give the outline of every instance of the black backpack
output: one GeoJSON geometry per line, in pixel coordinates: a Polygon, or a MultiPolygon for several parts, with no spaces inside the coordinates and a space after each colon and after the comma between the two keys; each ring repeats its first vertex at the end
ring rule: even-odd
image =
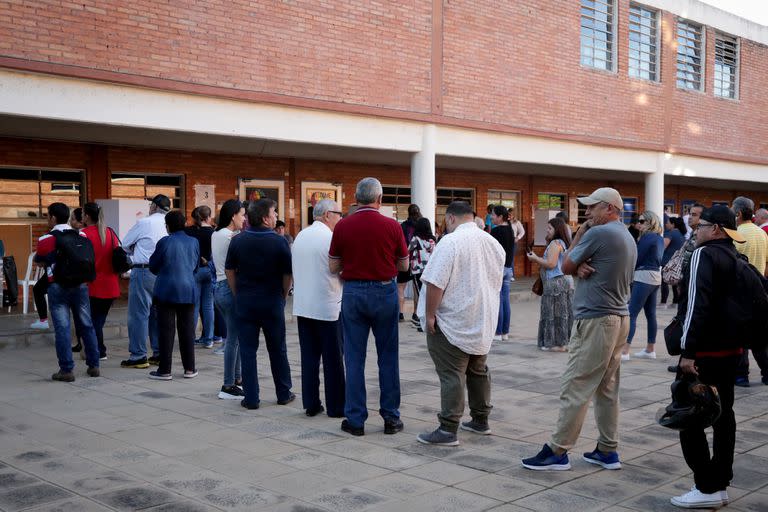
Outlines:
{"type": "Polygon", "coordinates": [[[96,276],[95,261],[95,253],[91,242],[85,237],[80,235],[76,229],[51,232],[56,240],[56,256],[53,271],[54,282],[66,288],[74,287],[94,280],[96,276]]]}
{"type": "MultiPolygon", "coordinates": [[[[765,349],[768,344],[768,281],[748,260],[742,253],[733,258],[735,265],[735,271],[729,292],[725,298],[725,309],[729,323],[737,335],[742,347],[749,349],[765,349]]],[[[733,256],[732,251],[727,251],[729,255],[733,256]]]]}

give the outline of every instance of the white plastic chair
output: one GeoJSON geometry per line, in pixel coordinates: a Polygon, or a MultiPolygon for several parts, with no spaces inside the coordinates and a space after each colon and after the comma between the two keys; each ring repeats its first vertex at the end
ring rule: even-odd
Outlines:
{"type": "MultiPolygon", "coordinates": [[[[22,289],[22,297],[23,303],[22,310],[23,314],[28,314],[29,298],[29,294],[30,288],[36,284],[43,274],[43,268],[38,266],[34,267],[34,273],[33,270],[33,260],[36,253],[33,251],[28,258],[26,271],[24,279],[17,281],[22,289]]],[[[36,304],[33,303],[34,310],[37,311],[36,304]]]]}

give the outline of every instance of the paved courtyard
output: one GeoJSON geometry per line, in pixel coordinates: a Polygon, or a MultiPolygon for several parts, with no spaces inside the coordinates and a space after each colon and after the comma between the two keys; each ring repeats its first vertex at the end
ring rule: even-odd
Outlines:
{"type": "MultiPolygon", "coordinates": [[[[590,413],[572,459],[572,472],[533,472],[521,468],[519,458],[535,454],[548,437],[557,413],[559,385],[567,354],[539,352],[535,346],[539,301],[513,303],[513,338],[494,344],[489,360],[493,381],[492,437],[460,432],[461,447],[429,447],[416,442],[415,434],[435,427],[439,396],[438,382],[422,335],[405,323],[400,326],[403,434],[384,436],[382,420],[378,416],[375,352],[369,352],[367,373],[370,415],[365,437],[354,438],[340,431],[338,419],[305,416],[300,399],[287,406],[276,405],[265,349],[260,350],[261,409],[247,412],[238,403],[215,398],[222,381],[222,358],[200,348],[196,351],[199,378],[181,380],[178,353],[174,365],[175,381],[149,381],[146,370],[119,369],[119,361],[127,355],[123,309],[116,309],[110,321],[109,360],[103,362],[101,378],[87,378],[79,358],[73,385],[49,381],[56,366],[51,334],[30,336],[12,330],[34,318],[0,316],[0,509],[46,511],[152,510],[157,511],[399,511],[512,511],[673,510],[668,497],[688,491],[693,481],[680,452],[676,433],[654,425],[656,410],[668,402],[671,375],[665,368],[674,360],[664,355],[655,361],[630,361],[622,366],[621,471],[605,471],[581,461],[580,453],[595,448],[596,430],[590,413]]],[[[760,385],[753,364],[752,388],[736,390],[737,452],[729,511],[768,511],[768,386],[760,385]]],[[[288,347],[296,393],[300,395],[299,354],[295,323],[288,322],[288,347]]],[[[666,325],[672,310],[661,310],[660,325],[666,325]]],[[[637,341],[645,340],[645,322],[641,318],[637,341]]]]}

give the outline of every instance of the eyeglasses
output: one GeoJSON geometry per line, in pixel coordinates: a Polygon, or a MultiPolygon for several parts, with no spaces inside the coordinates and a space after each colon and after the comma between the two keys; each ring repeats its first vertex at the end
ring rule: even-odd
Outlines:
{"type": "Polygon", "coordinates": [[[637,223],[638,222],[640,224],[644,224],[646,221],[646,219],[638,219],[637,223]]]}
{"type": "Polygon", "coordinates": [[[343,217],[343,212],[339,211],[328,210],[329,213],[333,213],[338,214],[338,215],[343,217]]]}
{"type": "Polygon", "coordinates": [[[697,227],[701,228],[702,227],[708,227],[715,226],[716,224],[703,221],[700,221],[697,227]]]}

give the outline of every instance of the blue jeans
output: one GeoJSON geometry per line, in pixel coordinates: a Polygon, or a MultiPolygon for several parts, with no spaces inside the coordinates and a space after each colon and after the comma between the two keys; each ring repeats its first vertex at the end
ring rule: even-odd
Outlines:
{"type": "Polygon", "coordinates": [[[60,370],[67,373],[72,371],[74,367],[74,362],[72,358],[71,335],[70,313],[71,311],[82,335],[87,367],[99,368],[99,352],[95,333],[92,322],[87,284],[83,284],[77,287],[65,288],[56,283],[51,283],[48,289],[49,312],[53,323],[55,334],[55,346],[60,370]]]}
{"type": "Polygon", "coordinates": [[[129,289],[128,312],[128,327],[130,360],[144,359],[147,355],[146,341],[149,336],[153,356],[159,357],[159,342],[156,310],[152,303],[153,292],[156,276],[147,268],[132,268],[129,289]]]}
{"type": "Polygon", "coordinates": [[[213,279],[209,266],[199,267],[195,272],[195,279],[196,283],[195,298],[194,332],[196,332],[198,320],[198,316],[202,316],[202,332],[200,340],[201,344],[213,341],[214,319],[214,302],[213,279]]]}
{"type": "Polygon", "coordinates": [[[346,281],[343,288],[342,313],[344,356],[347,379],[345,393],[345,415],[352,427],[361,428],[369,416],[366,405],[365,363],[369,333],[373,331],[376,345],[380,393],[380,414],[385,420],[400,419],[399,345],[398,319],[399,313],[397,288],[394,280],[386,283],[378,281],[346,281]]]}
{"type": "Polygon", "coordinates": [[[656,339],[657,330],[656,307],[656,303],[659,285],[652,285],[636,281],[633,281],[631,289],[631,295],[629,303],[630,325],[630,329],[628,334],[627,343],[631,345],[636,329],[637,318],[641,310],[644,310],[647,321],[648,339],[647,344],[654,344],[656,339]]]}
{"type": "Polygon", "coordinates": [[[215,283],[215,305],[218,312],[224,317],[227,331],[227,336],[226,343],[224,347],[224,386],[230,387],[234,385],[235,380],[241,379],[241,367],[240,352],[238,334],[238,324],[236,320],[236,310],[234,297],[231,292],[228,282],[225,280],[215,283]]]}
{"type": "Polygon", "coordinates": [[[244,298],[238,295],[236,308],[238,337],[240,344],[244,398],[246,405],[257,405],[260,401],[256,354],[258,349],[260,331],[263,330],[270,361],[271,371],[278,401],[286,401],[290,398],[292,386],[289,363],[287,357],[285,323],[284,311],[285,301],[281,298],[276,298],[270,301],[262,299],[258,301],[251,297],[244,298]]]}
{"type": "Polygon", "coordinates": [[[498,319],[496,331],[496,335],[509,334],[511,316],[510,295],[510,287],[514,272],[513,267],[504,267],[502,286],[500,292],[500,303],[498,319]]]}

